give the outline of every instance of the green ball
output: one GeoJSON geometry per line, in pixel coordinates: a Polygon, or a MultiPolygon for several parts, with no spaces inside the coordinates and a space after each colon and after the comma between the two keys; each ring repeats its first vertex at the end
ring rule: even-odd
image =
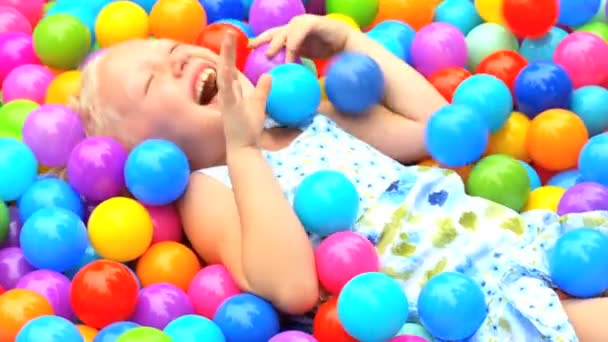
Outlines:
{"type": "Polygon", "coordinates": [[[602,0],[599,8],[597,13],[596,14],[590,21],[601,21],[606,22],[607,20],[606,13],[605,9],[607,5],[607,0],[602,0]]]}
{"type": "Polygon", "coordinates": [[[43,8],[43,13],[46,14],[54,5],[55,7],[56,2],[57,1],[50,1],[46,3],[43,8]]]}
{"type": "Polygon", "coordinates": [[[302,65],[309,69],[315,76],[316,77],[318,77],[318,72],[316,66],[312,60],[302,57],[301,58],[302,65]]]}
{"type": "Polygon", "coordinates": [[[434,342],[434,338],[430,335],[430,333],[425,330],[425,328],[418,324],[414,323],[406,323],[401,329],[397,335],[397,336],[404,335],[417,336],[427,340],[429,342],[434,342]]]}
{"type": "Polygon", "coordinates": [[[586,32],[595,34],[601,38],[606,42],[608,43],[608,24],[604,22],[597,21],[595,22],[591,22],[584,25],[578,28],[576,31],[581,32],[586,32]]]}
{"type": "Polygon", "coordinates": [[[167,335],[163,332],[157,329],[149,327],[138,327],[129,330],[119,336],[116,342],[172,342],[171,337],[167,335]]]}
{"type": "Polygon", "coordinates": [[[472,29],[466,36],[466,42],[468,50],[468,65],[471,71],[475,71],[480,62],[489,55],[497,51],[506,50],[517,51],[519,45],[516,37],[507,29],[503,26],[493,23],[484,23],[472,29]]]}
{"type": "Polygon", "coordinates": [[[527,171],[522,164],[515,159],[509,156],[500,154],[496,154],[485,157],[476,164],[471,171],[466,186],[466,190],[470,195],[484,198],[505,206],[519,212],[525,205],[531,190],[530,180],[527,171]]]}
{"type": "Polygon", "coordinates": [[[21,141],[23,126],[28,115],[40,106],[37,103],[30,100],[20,99],[18,100],[14,100],[7,103],[0,107],[0,137],[7,137],[14,138],[21,141]]]}
{"type": "Polygon", "coordinates": [[[326,0],[326,12],[329,14],[334,13],[338,13],[346,15],[350,17],[362,28],[364,28],[372,24],[377,14],[379,6],[379,0],[326,0]]]}
{"type": "Polygon", "coordinates": [[[0,198],[0,244],[4,243],[5,240],[8,235],[8,229],[10,221],[10,216],[9,211],[5,203],[0,198]]]}
{"type": "Polygon", "coordinates": [[[89,52],[91,45],[91,34],[87,26],[74,16],[66,14],[54,14],[40,20],[33,33],[33,43],[35,51],[44,64],[55,69],[66,70],[76,69],[89,52]]]}

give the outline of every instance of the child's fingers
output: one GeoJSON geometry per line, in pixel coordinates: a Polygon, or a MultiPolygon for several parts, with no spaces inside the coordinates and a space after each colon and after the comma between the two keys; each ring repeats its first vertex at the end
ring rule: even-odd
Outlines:
{"type": "Polygon", "coordinates": [[[260,111],[265,112],[267,99],[271,89],[272,81],[272,77],[268,74],[263,74],[259,79],[257,84],[254,90],[254,92],[251,98],[252,105],[256,106],[256,110],[260,111]]]}
{"type": "Polygon", "coordinates": [[[218,77],[217,81],[218,89],[218,97],[221,105],[230,105],[235,104],[238,100],[233,84],[236,82],[235,69],[235,54],[234,37],[232,33],[228,32],[223,42],[218,67],[218,77]]]}
{"type": "Polygon", "coordinates": [[[290,63],[294,62],[296,58],[302,44],[311,31],[311,27],[297,25],[292,28],[288,34],[288,38],[285,44],[286,58],[285,62],[290,63]]]}
{"type": "Polygon", "coordinates": [[[274,35],[279,28],[274,28],[266,31],[257,36],[250,40],[248,45],[250,48],[254,48],[258,47],[263,44],[271,41],[274,35]]]}
{"type": "Polygon", "coordinates": [[[287,31],[288,30],[284,29],[275,34],[272,40],[269,44],[268,48],[266,52],[267,57],[271,58],[275,56],[281,49],[285,47],[286,42],[287,38],[287,31]]]}

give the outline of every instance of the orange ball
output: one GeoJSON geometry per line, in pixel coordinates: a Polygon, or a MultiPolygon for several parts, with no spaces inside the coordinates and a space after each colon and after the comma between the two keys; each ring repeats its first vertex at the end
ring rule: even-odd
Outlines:
{"type": "Polygon", "coordinates": [[[187,291],[191,281],[201,268],[201,265],[196,254],[189,248],[182,244],[172,241],[164,241],[152,245],[149,249],[140,259],[136,267],[136,273],[143,287],[159,283],[169,283],[187,291]]]}
{"type": "Polygon", "coordinates": [[[585,124],[577,115],[570,111],[562,109],[550,109],[540,114],[533,119],[529,128],[526,145],[529,154],[534,163],[545,169],[553,171],[561,171],[577,167],[579,153],[589,138],[585,124]]]}
{"type": "Polygon", "coordinates": [[[435,72],[428,77],[429,81],[435,88],[448,102],[452,102],[453,96],[458,86],[466,79],[472,75],[469,71],[461,67],[446,67],[435,72]]]}
{"type": "Polygon", "coordinates": [[[54,315],[54,311],[48,300],[40,294],[31,290],[21,289],[11,289],[0,296],[0,342],[14,342],[17,335],[23,326],[30,321],[38,317],[48,315],[54,315]]]}
{"type": "Polygon", "coordinates": [[[530,160],[527,150],[526,145],[527,136],[530,124],[529,118],[524,114],[517,112],[513,112],[508,119],[503,127],[499,130],[491,135],[489,139],[488,147],[486,151],[486,155],[495,154],[505,154],[515,158],[526,162],[530,160]]]}
{"type": "Polygon", "coordinates": [[[76,96],[80,92],[82,72],[78,70],[70,70],[72,71],[67,71],[60,74],[50,83],[47,89],[45,100],[45,104],[56,104],[67,105],[72,97],[76,96]]]}
{"type": "Polygon", "coordinates": [[[94,339],[98,332],[98,330],[94,328],[84,325],[79,324],[81,325],[76,325],[77,328],[81,334],[84,340],[84,342],[93,342],[94,339]]]}
{"type": "Polygon", "coordinates": [[[557,23],[559,15],[559,0],[504,0],[502,8],[503,10],[503,16],[507,27],[516,35],[523,38],[538,38],[544,35],[557,23]]]}
{"type": "Polygon", "coordinates": [[[379,4],[377,16],[371,26],[374,26],[383,21],[388,20],[398,20],[409,24],[413,29],[418,30],[429,24],[433,21],[437,1],[433,0],[379,0],[379,4]]]}
{"type": "Polygon", "coordinates": [[[207,18],[205,10],[198,0],[159,0],[154,6],[150,14],[150,32],[157,38],[161,39],[166,38],[189,44],[194,44],[201,29],[207,25],[207,18]]]}

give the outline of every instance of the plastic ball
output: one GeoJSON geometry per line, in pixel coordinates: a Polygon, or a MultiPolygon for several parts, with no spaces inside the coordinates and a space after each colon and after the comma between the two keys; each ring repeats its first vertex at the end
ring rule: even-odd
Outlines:
{"type": "Polygon", "coordinates": [[[8,102],[18,99],[28,99],[40,104],[44,103],[44,99],[48,87],[55,76],[51,71],[44,66],[32,64],[25,64],[15,68],[7,75],[2,84],[2,93],[3,101],[8,102]]]}
{"type": "Polygon", "coordinates": [[[570,107],[572,111],[578,115],[583,121],[590,136],[596,135],[608,130],[608,91],[606,88],[598,86],[585,86],[574,91],[570,107]]]}
{"type": "Polygon", "coordinates": [[[92,327],[100,329],[105,327],[109,324],[129,319],[134,312],[136,306],[138,294],[138,284],[133,274],[125,265],[109,260],[97,260],[83,267],[74,277],[70,294],[70,301],[75,314],[84,323],[92,327]]]}
{"type": "Polygon", "coordinates": [[[473,2],[469,0],[443,0],[437,7],[435,11],[434,21],[447,23],[452,25],[459,29],[464,35],[468,34],[473,28],[479,25],[483,22],[482,19],[478,13],[473,2]]]}
{"type": "Polygon", "coordinates": [[[558,21],[560,24],[572,27],[578,27],[590,21],[600,9],[602,2],[601,0],[559,0],[559,16],[558,21]]]}
{"type": "Polygon", "coordinates": [[[608,238],[602,231],[583,227],[566,232],[559,238],[549,253],[549,264],[550,274],[554,283],[562,290],[572,296],[580,298],[588,298],[596,296],[604,292],[608,287],[608,238]]]}
{"type": "Polygon", "coordinates": [[[103,202],[94,209],[90,216],[88,224],[88,232],[91,244],[101,257],[122,262],[126,262],[134,260],[143,255],[151,244],[153,232],[153,225],[151,217],[143,205],[132,199],[124,197],[114,197],[103,202]]]}
{"type": "Polygon", "coordinates": [[[44,64],[53,68],[64,70],[75,69],[88,53],[91,47],[91,34],[89,30],[82,22],[72,15],[66,14],[55,14],[42,19],[35,28],[33,34],[34,49],[41,60],[44,64]]]}
{"type": "Polygon", "coordinates": [[[160,284],[155,284],[145,287],[139,292],[138,301],[135,311],[131,318],[135,322],[144,326],[153,327],[159,329],[163,329],[173,320],[185,315],[194,314],[192,304],[184,291],[170,284],[162,283],[160,284]],[[163,303],[163,305],[158,305],[158,303],[163,303]]]}
{"type": "Polygon", "coordinates": [[[57,14],[61,14],[70,15],[76,18],[87,27],[90,38],[91,45],[96,44],[95,27],[98,11],[94,10],[92,2],[79,3],[60,1],[59,5],[53,6],[45,13],[45,17],[51,16],[57,14]]]}
{"type": "Polygon", "coordinates": [[[327,13],[338,13],[346,15],[354,19],[359,27],[368,27],[374,20],[378,11],[379,4],[379,0],[326,0],[326,9],[327,13]]]}
{"type": "Polygon", "coordinates": [[[140,143],[130,153],[125,163],[124,170],[124,175],[126,186],[136,199],[147,205],[167,205],[177,200],[185,191],[190,177],[190,167],[188,159],[182,150],[175,144],[167,140],[151,139],[140,143]]]}
{"type": "Polygon", "coordinates": [[[434,113],[430,118],[427,124],[426,131],[426,142],[427,148],[431,156],[441,164],[451,167],[465,166],[479,159],[483,154],[487,146],[489,131],[487,122],[481,113],[477,112],[471,107],[464,105],[446,105],[434,113]]]}
{"type": "Polygon", "coordinates": [[[284,48],[271,58],[266,57],[266,52],[269,46],[267,43],[266,43],[250,51],[243,69],[243,72],[252,83],[256,84],[261,76],[277,66],[285,63],[286,54],[284,48]]]}
{"type": "Polygon", "coordinates": [[[29,34],[21,32],[8,32],[0,34],[0,59],[2,62],[0,65],[0,85],[10,72],[21,65],[34,64],[40,63],[40,61],[34,50],[32,38],[29,34]]]}
{"type": "Polygon", "coordinates": [[[554,62],[559,64],[565,68],[572,81],[574,87],[577,88],[588,85],[599,85],[608,75],[608,62],[601,56],[608,55],[608,44],[595,34],[584,32],[574,32],[563,39],[558,45],[554,53],[554,62]]]}
{"type": "Polygon", "coordinates": [[[20,330],[30,321],[38,317],[54,314],[53,309],[48,300],[41,295],[33,291],[24,289],[11,289],[0,295],[0,341],[5,342],[11,342],[15,340],[20,330]]]}
{"type": "Polygon", "coordinates": [[[355,115],[366,111],[381,102],[384,92],[384,76],[377,62],[370,57],[364,54],[356,52],[346,52],[339,55],[332,61],[328,68],[325,78],[325,90],[329,99],[336,108],[343,113],[355,115]]]}
{"type": "Polygon", "coordinates": [[[553,176],[547,181],[547,185],[552,185],[564,188],[564,189],[568,189],[582,181],[579,171],[574,169],[575,170],[569,170],[560,172],[553,176]]]}
{"type": "Polygon", "coordinates": [[[266,107],[266,111],[272,119],[282,125],[296,127],[308,122],[314,116],[321,101],[321,93],[319,84],[316,77],[305,67],[300,64],[294,63],[290,63],[274,67],[269,73],[272,78],[272,86],[267,99],[266,107]]]}
{"type": "Polygon", "coordinates": [[[28,263],[21,249],[17,247],[7,247],[0,249],[0,270],[4,270],[0,275],[0,285],[6,290],[13,289],[20,279],[36,269],[28,263]]]}
{"type": "MultiPolygon", "coordinates": [[[[144,39],[149,36],[151,23],[145,10],[134,2],[128,1],[111,1],[98,14],[95,26],[95,33],[100,46],[104,48],[132,39],[144,39]]],[[[157,34],[152,29],[152,34],[157,34]]],[[[170,18],[165,19],[170,21],[170,18]]],[[[179,20],[174,23],[179,23],[179,20]]]]}
{"type": "Polygon", "coordinates": [[[529,161],[529,158],[526,146],[527,133],[530,125],[530,121],[526,115],[518,112],[513,112],[509,117],[501,129],[490,136],[486,154],[505,154],[517,159],[524,161],[529,161]]]}
{"type": "Polygon", "coordinates": [[[282,26],[288,24],[291,19],[300,15],[305,14],[305,9],[301,0],[254,0],[250,8],[249,15],[249,22],[255,34],[258,35],[267,30],[276,27],[282,26]]]}
{"type": "Polygon", "coordinates": [[[420,337],[424,339],[428,342],[433,342],[434,340],[432,336],[429,333],[422,325],[415,323],[406,323],[402,328],[399,333],[399,335],[415,336],[420,337]]]}
{"type": "Polygon", "coordinates": [[[535,62],[549,62],[553,60],[554,53],[559,43],[568,36],[568,33],[564,30],[558,27],[554,27],[543,36],[539,38],[527,38],[523,40],[519,51],[530,63],[535,62]]]}
{"type": "Polygon", "coordinates": [[[593,21],[581,26],[576,29],[576,32],[585,32],[592,33],[598,36],[604,40],[606,42],[608,42],[608,24],[604,21],[593,21]]]}
{"type": "Polygon", "coordinates": [[[8,235],[8,231],[10,222],[10,215],[9,210],[4,202],[0,200],[0,246],[5,242],[8,235]]]}
{"type": "Polygon", "coordinates": [[[511,157],[499,154],[486,157],[479,161],[473,168],[469,176],[466,186],[467,193],[473,196],[481,197],[518,211],[524,207],[530,191],[530,179],[526,170],[519,162],[511,157]]]}
{"type": "Polygon", "coordinates": [[[11,7],[4,6],[0,6],[0,34],[7,32],[21,32],[29,34],[32,32],[32,26],[25,16],[15,9],[11,7]]]}
{"type": "Polygon", "coordinates": [[[207,25],[207,15],[202,5],[196,0],[158,0],[152,9],[150,16],[150,33],[160,39],[170,39],[189,44],[194,44],[201,29],[207,25]]]}
{"type": "Polygon", "coordinates": [[[252,294],[246,293],[233,296],[221,304],[214,317],[213,322],[223,331],[227,341],[234,342],[267,342],[270,338],[278,333],[280,328],[278,314],[270,303],[252,294]]]}
{"type": "Polygon", "coordinates": [[[56,178],[42,178],[35,181],[18,200],[19,213],[22,222],[26,222],[34,213],[43,208],[51,207],[60,208],[69,211],[84,220],[85,212],[84,203],[78,194],[63,180],[56,178]]]}
{"type": "Polygon", "coordinates": [[[575,167],[581,150],[589,138],[584,122],[575,114],[569,111],[562,109],[551,109],[540,114],[532,120],[528,133],[527,142],[527,150],[534,163],[548,170],[561,171],[575,167]]]}
{"type": "Polygon", "coordinates": [[[201,267],[196,254],[190,249],[184,245],[173,241],[167,241],[154,244],[145,252],[137,263],[136,272],[139,279],[144,287],[154,284],[163,283],[171,284],[185,291],[187,291],[192,280],[199,271],[201,267]],[[179,268],[180,272],[174,272],[179,268]]]}
{"type": "Polygon", "coordinates": [[[494,23],[504,25],[504,19],[502,13],[502,9],[504,0],[474,0],[475,6],[479,14],[483,19],[485,21],[489,23],[494,23]]]}
{"type": "Polygon", "coordinates": [[[419,30],[414,39],[411,48],[412,63],[417,70],[425,76],[429,76],[434,72],[445,67],[463,67],[466,65],[468,56],[466,42],[464,34],[454,26],[446,23],[433,23],[419,30]]]}
{"type": "Polygon", "coordinates": [[[70,184],[81,194],[90,201],[100,202],[121,194],[125,186],[124,173],[124,168],[128,153],[126,149],[118,142],[112,138],[99,136],[101,137],[90,137],[83,140],[74,147],[68,160],[67,167],[67,177],[70,184]]]}
{"type": "Polygon", "coordinates": [[[98,330],[94,328],[89,327],[85,325],[80,325],[79,323],[76,327],[84,339],[83,342],[94,342],[94,340],[98,333],[98,330]]]}
{"type": "Polygon", "coordinates": [[[520,164],[525,168],[528,174],[530,180],[530,184],[531,190],[534,190],[540,187],[542,184],[541,180],[536,170],[529,164],[524,161],[519,160],[520,164]]]}
{"type": "Polygon", "coordinates": [[[503,15],[506,25],[512,32],[521,37],[528,38],[537,38],[542,36],[548,32],[557,22],[559,11],[559,1],[555,0],[503,0],[503,15]]]}
{"type": "Polygon", "coordinates": [[[48,86],[44,102],[47,104],[55,104],[68,105],[73,97],[77,96],[80,90],[81,82],[82,72],[78,70],[72,70],[70,71],[63,72],[56,76],[54,80],[48,86]]]}
{"type": "Polygon", "coordinates": [[[572,213],[578,213],[602,210],[608,210],[608,188],[599,184],[591,182],[581,182],[570,187],[562,196],[556,211],[560,216],[572,213]]]}
{"type": "Polygon", "coordinates": [[[352,28],[358,31],[362,30],[361,29],[361,26],[350,16],[345,14],[334,12],[336,13],[332,13],[326,14],[326,16],[325,17],[339,21],[346,24],[352,28]]]}
{"type": "Polygon", "coordinates": [[[357,341],[346,332],[343,327],[338,316],[337,303],[339,297],[334,297],[320,305],[314,318],[313,323],[313,336],[320,342],[355,342],[357,341]]]}
{"type": "Polygon", "coordinates": [[[255,35],[249,24],[245,23],[245,22],[234,19],[222,19],[215,22],[216,23],[224,23],[229,24],[237,28],[243,32],[244,33],[245,33],[248,38],[253,38],[256,36],[255,35]]]}
{"type": "Polygon", "coordinates": [[[94,342],[115,342],[119,336],[128,331],[135,328],[140,327],[140,325],[136,323],[129,321],[123,321],[119,322],[116,322],[109,325],[100,330],[94,342]]]}
{"type": "Polygon", "coordinates": [[[378,36],[387,37],[384,39],[392,39],[398,42],[405,56],[404,60],[409,63],[412,63],[410,50],[416,33],[412,27],[403,22],[395,20],[388,20],[377,23],[368,33],[368,35],[373,32],[378,36]]]}
{"type": "Polygon", "coordinates": [[[188,290],[188,294],[193,304],[196,314],[213,319],[218,307],[227,299],[242,292],[227,269],[222,265],[210,265],[205,267],[198,272],[190,282],[188,290]]]}
{"type": "Polygon", "coordinates": [[[314,337],[307,333],[295,330],[291,330],[289,331],[284,331],[272,337],[268,342],[318,342],[314,337]]]}
{"type": "Polygon", "coordinates": [[[604,166],[608,161],[608,133],[603,133],[591,138],[585,145],[581,151],[578,162],[581,178],[590,182],[595,182],[608,187],[608,170],[604,166]]]}
{"type": "Polygon", "coordinates": [[[470,72],[464,68],[460,67],[446,67],[435,72],[428,77],[429,81],[435,88],[448,102],[452,102],[453,96],[456,90],[461,83],[468,78],[472,76],[470,72]]]}
{"type": "Polygon", "coordinates": [[[16,140],[9,138],[0,138],[0,199],[7,201],[12,201],[21,196],[34,181],[37,174],[37,161],[32,151],[24,144],[16,140]]]}
{"type": "Polygon", "coordinates": [[[4,105],[0,106],[0,137],[6,137],[18,140],[23,140],[22,132],[27,118],[35,109],[39,107],[39,104],[33,101],[25,99],[22,100],[18,99],[10,102],[4,105]]]}
{"type": "Polygon", "coordinates": [[[476,72],[478,74],[488,74],[494,76],[504,82],[508,86],[511,91],[514,91],[514,86],[515,80],[520,71],[528,64],[526,60],[522,55],[515,51],[507,50],[495,52],[485,57],[477,67],[476,72]]]}
{"type": "Polygon", "coordinates": [[[0,6],[13,7],[26,17],[32,26],[33,28],[41,18],[44,4],[44,0],[30,0],[26,1],[18,0],[0,0],[0,6]]]}
{"type": "Polygon", "coordinates": [[[381,31],[372,30],[366,33],[366,35],[373,40],[382,46],[387,50],[400,59],[406,61],[409,56],[402,45],[400,41],[395,37],[388,35],[381,31]]]}
{"type": "Polygon", "coordinates": [[[495,52],[507,50],[516,51],[518,47],[518,42],[515,36],[507,29],[501,25],[493,23],[484,23],[472,29],[466,36],[466,40],[468,51],[468,60],[467,64],[470,70],[475,70],[481,61],[489,55],[495,52]]]}
{"type": "Polygon", "coordinates": [[[223,19],[228,19],[245,20],[249,12],[246,9],[242,0],[199,0],[203,7],[206,13],[208,22],[213,23],[223,19]]]}
{"type": "Polygon", "coordinates": [[[69,295],[71,284],[70,280],[63,274],[47,270],[36,270],[26,275],[19,280],[14,288],[29,289],[43,295],[49,302],[53,308],[54,314],[62,317],[66,319],[72,320],[74,317],[69,301],[69,295]]]}
{"type": "Polygon", "coordinates": [[[43,333],[51,338],[46,341],[53,342],[73,342],[82,341],[83,339],[75,325],[65,318],[51,315],[46,315],[35,318],[27,323],[23,327],[16,336],[15,342],[29,342],[38,341],[41,333],[43,333]]]}
{"type": "Polygon", "coordinates": [[[171,241],[180,242],[183,237],[183,233],[179,213],[174,205],[167,205],[165,206],[144,206],[150,215],[153,223],[154,229],[152,244],[163,241],[171,241]]]}
{"type": "Polygon", "coordinates": [[[550,109],[559,108],[568,108],[570,103],[573,90],[573,85],[570,77],[565,69],[560,65],[550,62],[534,62],[523,68],[515,80],[514,87],[514,92],[518,110],[526,114],[530,117],[534,117],[540,113],[550,109]]]}
{"type": "Polygon", "coordinates": [[[388,341],[391,342],[428,342],[428,340],[418,336],[410,335],[401,335],[395,337],[388,341]]]}
{"type": "Polygon", "coordinates": [[[417,31],[429,24],[433,21],[436,5],[435,1],[403,0],[379,0],[378,11],[373,24],[374,25],[387,20],[397,20],[407,24],[417,31]]]}
{"type": "Polygon", "coordinates": [[[332,294],[338,294],[345,284],[358,275],[363,273],[379,271],[380,266],[378,255],[374,246],[371,242],[361,235],[350,231],[343,231],[331,235],[321,242],[315,250],[315,258],[319,280],[322,286],[332,294]]]}
{"type": "Polygon", "coordinates": [[[226,340],[222,331],[214,322],[207,318],[195,315],[184,315],[184,316],[177,318],[167,325],[164,331],[173,341],[188,342],[196,342],[200,341],[211,342],[225,342],[226,340]]]}
{"type": "Polygon", "coordinates": [[[434,337],[446,340],[463,340],[474,335],[481,326],[487,315],[487,307],[484,294],[480,286],[470,278],[460,273],[452,272],[444,272],[433,277],[423,286],[418,299],[418,309],[421,321],[424,326],[434,337]]]}
{"type": "Polygon", "coordinates": [[[126,332],[119,336],[116,342],[138,342],[142,341],[153,342],[173,342],[171,338],[163,332],[157,329],[150,327],[137,327],[126,332]]]}
{"type": "Polygon", "coordinates": [[[230,24],[217,22],[202,29],[196,40],[196,44],[212,51],[219,55],[221,52],[222,45],[227,33],[230,32],[235,36],[236,46],[236,65],[239,70],[244,70],[250,51],[248,45],[249,39],[244,32],[230,24]]]}
{"type": "Polygon", "coordinates": [[[558,206],[559,203],[566,190],[560,187],[553,186],[549,185],[545,185],[537,188],[530,192],[527,203],[526,204],[522,211],[523,212],[540,209],[547,210],[554,212],[557,212],[558,206]]]}
{"type": "Polygon", "coordinates": [[[69,270],[63,273],[71,279],[72,279],[81,268],[85,266],[94,261],[101,259],[101,258],[89,243],[85,251],[85,255],[82,257],[77,265],[69,270]]]}

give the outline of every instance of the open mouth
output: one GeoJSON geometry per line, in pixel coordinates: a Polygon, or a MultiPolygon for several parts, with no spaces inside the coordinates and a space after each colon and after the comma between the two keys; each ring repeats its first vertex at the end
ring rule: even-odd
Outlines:
{"type": "Polygon", "coordinates": [[[211,68],[206,68],[200,74],[196,84],[196,91],[197,97],[196,99],[200,105],[208,105],[217,94],[218,93],[218,89],[216,81],[217,79],[217,75],[215,70],[211,68]]]}

